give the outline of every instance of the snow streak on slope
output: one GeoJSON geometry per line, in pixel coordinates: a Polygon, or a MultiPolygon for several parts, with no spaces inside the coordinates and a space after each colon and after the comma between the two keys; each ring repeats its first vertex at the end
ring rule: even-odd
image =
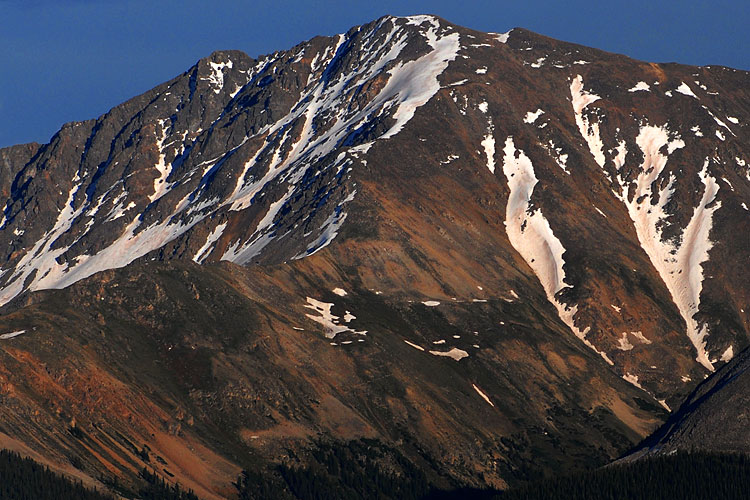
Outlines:
{"type": "Polygon", "coordinates": [[[670,174],[667,186],[654,192],[668,159],[661,151],[666,145],[668,155],[685,144],[680,138],[670,140],[666,127],[642,126],[636,141],[644,156],[644,162],[635,181],[623,188],[622,198],[633,221],[639,241],[670,292],[674,301],[687,325],[687,334],[697,350],[697,361],[710,370],[714,370],[705,348],[706,326],[698,324],[693,316],[698,312],[703,275],[701,266],[708,258],[708,250],[713,246],[709,238],[713,214],[720,206],[719,202],[714,203],[719,187],[715,179],[709,175],[707,158],[699,175],[704,187],[702,198],[679,240],[663,240],[662,227],[668,215],[664,210],[673,193],[674,175],[670,174]]]}
{"type": "MultiPolygon", "coordinates": [[[[278,218],[289,212],[287,203],[307,187],[302,181],[331,168],[337,183],[352,165],[351,157],[366,151],[375,141],[396,136],[420,107],[429,101],[441,87],[438,78],[456,57],[460,47],[459,34],[432,16],[401,18],[387,17],[366,32],[361,29],[336,37],[311,60],[309,81],[287,113],[249,136],[233,141],[222,154],[196,164],[186,160],[197,141],[193,138],[188,145],[173,146],[168,137],[184,141],[187,134],[172,130],[172,114],[155,120],[157,152],[156,173],[146,213],[135,213],[133,200],[125,208],[124,191],[110,214],[109,222],[126,217],[107,246],[88,253],[69,255],[74,244],[85,238],[92,225],[106,223],[106,212],[97,210],[110,191],[95,199],[82,196],[93,188],[77,177],[54,226],[6,272],[0,292],[0,306],[27,289],[62,288],[101,270],[122,267],[180,237],[203,220],[210,224],[204,246],[193,255],[195,262],[203,262],[213,252],[226,227],[232,227],[233,214],[257,205],[260,199],[271,192],[280,193],[275,200],[265,200],[256,230],[230,243],[221,258],[243,264],[258,256],[273,239],[287,236],[292,230],[277,235],[278,218]],[[389,128],[356,147],[350,146],[359,132],[369,131],[373,122],[389,123],[389,128]],[[56,243],[65,233],[75,231],[85,215],[86,228],[75,242],[55,248],[56,243]],[[422,54],[407,62],[399,61],[405,48],[414,42],[422,54]],[[232,155],[248,155],[243,168],[226,167],[232,155]],[[182,182],[196,184],[192,191],[176,199],[174,192],[182,182]],[[223,193],[208,189],[215,178],[223,193]],[[259,146],[248,152],[248,142],[254,137],[259,146]],[[353,64],[344,66],[339,61],[353,55],[353,64]],[[327,160],[327,154],[341,150],[334,161],[327,160]],[[191,168],[184,173],[175,171],[186,163],[191,168]],[[156,221],[148,213],[158,205],[156,221]],[[169,176],[177,180],[168,184],[169,176]]],[[[328,245],[336,236],[345,219],[344,204],[352,200],[356,190],[344,189],[344,198],[325,203],[337,185],[323,186],[314,211],[329,215],[316,230],[298,258],[313,254],[328,245]]],[[[213,94],[228,93],[223,80],[236,65],[231,62],[211,63],[208,79],[213,94]]],[[[262,77],[276,59],[264,59],[245,73],[249,82],[262,77]]],[[[228,112],[229,107],[220,112],[202,137],[228,112]]],[[[84,243],[75,248],[93,248],[84,243]]]]}
{"type": "Polygon", "coordinates": [[[537,180],[531,161],[522,150],[517,151],[512,137],[508,137],[504,146],[503,171],[507,179],[510,192],[507,204],[505,225],[509,240],[512,245],[526,261],[540,280],[548,299],[557,309],[560,317],[580,340],[600,354],[608,363],[612,364],[606,353],[598,351],[586,338],[589,327],[582,331],[574,325],[574,317],[577,312],[577,306],[568,307],[556,298],[556,294],[564,288],[571,287],[565,281],[564,263],[563,256],[565,250],[558,238],[554,235],[549,223],[539,208],[531,208],[530,202],[537,180]]]}
{"type": "MultiPolygon", "coordinates": [[[[377,139],[387,139],[397,134],[415,114],[417,108],[425,104],[441,88],[437,78],[455,58],[460,46],[458,32],[440,36],[441,27],[435,18],[428,16],[407,17],[407,25],[429,25],[421,34],[433,50],[418,59],[405,63],[398,63],[386,72],[385,67],[395,61],[408,42],[409,33],[392,18],[392,25],[384,41],[377,46],[365,51],[366,57],[352,72],[341,74],[337,80],[330,81],[322,77],[315,85],[305,91],[290,113],[270,127],[265,144],[247,164],[239,177],[233,193],[224,204],[231,204],[231,210],[238,211],[247,208],[266,185],[279,179],[295,184],[303,177],[314,161],[324,157],[347,139],[353,130],[360,130],[371,120],[387,113],[395,120],[394,124],[377,139]],[[374,98],[360,107],[353,100],[358,90],[374,79],[388,75],[387,83],[374,98]],[[260,154],[267,156],[273,150],[273,162],[260,179],[246,182],[246,176],[253,168],[260,154]],[[290,146],[286,146],[286,135],[298,120],[302,120],[302,131],[299,139],[290,146]],[[332,126],[320,134],[313,123],[319,116],[333,113],[332,126]],[[276,143],[272,139],[282,133],[284,138],[276,143]]],[[[272,230],[274,221],[271,217],[266,225],[259,225],[253,236],[243,245],[237,240],[221,259],[243,264],[259,254],[275,235],[272,230]]],[[[324,231],[317,240],[295,259],[310,255],[330,244],[346,217],[339,204],[332,212],[328,220],[320,229],[324,231]]],[[[340,34],[335,49],[326,54],[329,66],[348,41],[340,34]]],[[[291,188],[284,197],[272,205],[278,212],[294,194],[291,188]]],[[[340,170],[347,166],[349,161],[342,152],[332,166],[340,170]]],[[[367,152],[373,141],[352,148],[353,152],[367,152]]],[[[382,23],[369,34],[371,38],[383,27],[382,23]]],[[[352,193],[346,201],[353,199],[352,193]]]]}
{"type": "Polygon", "coordinates": [[[589,118],[583,113],[587,106],[601,98],[599,96],[586,92],[583,88],[583,80],[581,75],[577,75],[570,87],[572,104],[575,115],[575,120],[581,134],[588,144],[589,150],[600,167],[604,167],[605,159],[603,149],[603,144],[600,135],[599,122],[590,123],[589,118]]]}

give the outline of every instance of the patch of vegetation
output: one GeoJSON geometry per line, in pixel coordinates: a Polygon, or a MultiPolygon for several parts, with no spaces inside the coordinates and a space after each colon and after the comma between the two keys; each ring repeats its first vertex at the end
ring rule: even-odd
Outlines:
{"type": "Polygon", "coordinates": [[[23,458],[13,452],[6,450],[0,450],[0,497],[4,500],[57,500],[66,499],[89,500],[113,500],[112,496],[86,487],[80,482],[75,482],[28,458],[23,458]]]}
{"type": "Polygon", "coordinates": [[[240,500],[257,499],[293,498],[304,500],[377,498],[382,499],[423,499],[429,492],[430,486],[423,471],[397,451],[374,440],[361,439],[342,443],[319,443],[302,464],[282,463],[269,472],[243,471],[236,484],[240,500]]]}
{"type": "MultiPolygon", "coordinates": [[[[721,499],[726,500],[747,499],[750,488],[750,457],[744,455],[697,452],[680,452],[673,455],[643,459],[632,463],[615,465],[569,476],[550,479],[498,494],[495,498],[499,500],[570,500],[668,500],[673,499],[710,500],[721,499]]],[[[461,498],[459,495],[445,498],[461,498]]]]}
{"type": "Polygon", "coordinates": [[[156,474],[151,472],[145,468],[140,472],[140,477],[144,479],[147,484],[138,491],[138,498],[142,500],[200,500],[191,490],[183,490],[178,483],[173,485],[167,482],[156,474]]]}

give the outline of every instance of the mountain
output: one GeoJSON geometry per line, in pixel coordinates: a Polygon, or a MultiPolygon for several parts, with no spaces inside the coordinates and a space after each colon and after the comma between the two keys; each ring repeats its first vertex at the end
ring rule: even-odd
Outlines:
{"type": "Polygon", "coordinates": [[[747,410],[750,400],[750,371],[750,350],[746,349],[697,387],[678,410],[674,412],[663,426],[643,443],[641,447],[626,458],[627,461],[645,456],[673,454],[677,451],[695,451],[707,450],[712,452],[733,453],[747,453],[750,448],[750,437],[747,432],[750,415],[747,410]]]}
{"type": "MultiPolygon", "coordinates": [[[[210,498],[229,495],[239,470],[279,463],[305,465],[318,447],[365,438],[400,453],[436,487],[501,487],[555,472],[597,466],[621,455],[660,425],[698,383],[748,346],[750,191],[750,73],[726,68],[646,63],[514,29],[505,34],[479,33],[432,16],[386,17],[334,37],[318,37],[288,50],[253,59],[238,51],[217,51],[179,76],[95,119],[66,125],[46,144],[0,149],[3,214],[1,227],[0,316],[0,442],[91,478],[133,480],[144,464],[210,498]]],[[[396,459],[388,451],[377,460],[387,472],[396,459]]]]}

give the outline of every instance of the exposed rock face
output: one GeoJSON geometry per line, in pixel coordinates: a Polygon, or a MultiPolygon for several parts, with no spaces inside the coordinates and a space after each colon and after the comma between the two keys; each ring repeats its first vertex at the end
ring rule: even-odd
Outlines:
{"type": "MultiPolygon", "coordinates": [[[[19,374],[49,364],[36,349],[54,349],[56,330],[47,319],[43,330],[35,313],[70,326],[70,344],[108,350],[109,336],[152,357],[173,358],[165,343],[194,351],[199,331],[175,332],[165,321],[180,280],[160,283],[157,266],[93,275],[140,261],[176,261],[165,269],[185,269],[187,281],[218,280],[212,300],[197,288],[178,299],[182,311],[225,306],[220,297],[232,288],[247,314],[265,319],[244,339],[229,310],[205,326],[206,388],[170,360],[157,378],[175,386],[129,385],[128,356],[117,361],[101,354],[89,360],[129,391],[161,411],[194,405],[197,435],[234,470],[255,441],[226,408],[258,380],[275,390],[253,396],[236,416],[279,437],[292,421],[301,441],[318,432],[346,434],[305,402],[314,400],[345,409],[347,432],[412,443],[417,456],[447,459],[444,474],[459,483],[500,485],[530,474],[530,460],[544,450],[543,470],[572,466],[572,456],[598,463],[616,456],[648,433],[665,416],[659,406],[676,406],[699,381],[748,345],[750,218],[750,74],[725,68],[651,64],[547,38],[518,28],[504,35],[473,32],[428,15],[405,18],[387,17],[335,37],[320,37],[256,60],[238,52],[215,52],[179,77],[117,107],[99,119],[64,126],[49,144],[0,149],[4,220],[0,234],[0,302],[15,311],[5,319],[9,331],[29,331],[0,345],[8,357],[33,361],[4,376],[15,389],[19,374]],[[228,327],[243,348],[231,365],[220,339],[228,327]],[[155,291],[152,299],[117,296],[126,282],[155,291]],[[136,349],[121,321],[150,339],[136,349]],[[52,307],[62,299],[78,306],[59,312],[52,307]],[[207,429],[217,421],[226,423],[218,435],[207,429]],[[588,418],[598,423],[584,432],[579,426],[588,418]],[[28,293],[76,285],[58,293],[28,293]],[[288,367],[287,349],[299,350],[288,367]],[[239,435],[242,446],[226,448],[239,435]],[[250,366],[240,376],[232,366],[250,366]]],[[[13,392],[28,412],[47,415],[40,385],[13,392]]],[[[117,432],[148,438],[149,423],[124,419],[117,432]]],[[[78,347],[55,362],[65,372],[78,356],[78,347]]],[[[36,430],[19,422],[12,434],[31,436],[36,430]]],[[[159,413],[125,404],[126,414],[159,413]]],[[[78,399],[67,411],[84,411],[78,399]]],[[[218,490],[193,478],[206,492],[218,490]]]]}
{"type": "Polygon", "coordinates": [[[663,427],[643,443],[643,447],[626,458],[631,459],[645,455],[672,453],[677,450],[689,451],[698,450],[731,453],[750,453],[750,410],[750,350],[746,349],[697,387],[680,408],[673,413],[663,427]]]}

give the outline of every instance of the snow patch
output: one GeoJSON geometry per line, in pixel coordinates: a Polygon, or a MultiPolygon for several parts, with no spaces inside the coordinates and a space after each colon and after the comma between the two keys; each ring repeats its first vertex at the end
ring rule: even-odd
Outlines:
{"type": "MultiPolygon", "coordinates": [[[[568,306],[557,300],[556,295],[561,290],[570,286],[564,282],[565,276],[563,255],[565,251],[560,241],[554,234],[547,220],[540,209],[531,207],[531,197],[537,181],[531,160],[520,150],[516,150],[512,137],[508,137],[504,148],[503,171],[507,179],[510,192],[506,208],[506,230],[510,242],[532,269],[540,281],[550,302],[557,308],[560,318],[574,333],[580,340],[600,354],[611,364],[605,353],[598,351],[586,338],[589,327],[582,331],[575,326],[574,317],[577,312],[577,306],[568,306]]],[[[515,292],[510,292],[517,298],[515,292]]]]}
{"type": "Polygon", "coordinates": [[[489,398],[477,385],[473,384],[472,385],[472,386],[477,393],[489,404],[493,407],[495,406],[489,398]]]}
{"type": "Polygon", "coordinates": [[[675,89],[675,91],[687,96],[694,97],[692,98],[698,99],[698,97],[694,94],[690,88],[686,83],[682,82],[680,86],[675,89]]]}
{"type": "Polygon", "coordinates": [[[1,334],[0,335],[0,340],[7,340],[16,337],[25,333],[26,333],[26,330],[17,330],[19,331],[14,331],[9,333],[1,334]]]}
{"type": "Polygon", "coordinates": [[[407,340],[404,339],[404,342],[410,346],[416,349],[424,352],[425,350],[424,348],[407,340]]]}
{"type": "Polygon", "coordinates": [[[638,340],[647,345],[652,343],[650,340],[645,337],[641,331],[633,331],[629,334],[637,338],[638,340]]]}
{"type": "Polygon", "coordinates": [[[584,90],[583,79],[581,75],[577,75],[572,82],[570,87],[572,104],[575,115],[575,120],[581,134],[588,144],[590,151],[598,165],[603,168],[605,161],[605,157],[603,151],[604,146],[601,139],[600,134],[599,123],[595,122],[591,123],[588,116],[584,115],[584,110],[592,103],[600,99],[600,97],[584,90]]]}
{"type": "Polygon", "coordinates": [[[727,362],[731,360],[734,356],[733,350],[733,346],[730,345],[724,352],[719,359],[723,362],[727,362]]]}
{"type": "Polygon", "coordinates": [[[218,241],[227,225],[227,222],[217,225],[211,233],[207,237],[206,241],[202,247],[198,250],[192,260],[197,263],[200,264],[209,256],[214,245],[218,241]]]}
{"type": "Polygon", "coordinates": [[[650,87],[646,82],[640,81],[635,85],[635,86],[627,90],[629,92],[646,91],[650,91],[650,87]]]}
{"type": "Polygon", "coordinates": [[[634,347],[628,340],[628,336],[627,332],[622,332],[622,337],[618,339],[618,349],[622,350],[623,351],[628,351],[633,349],[634,347]]]}
{"type": "MultiPolygon", "coordinates": [[[[306,297],[307,303],[304,307],[315,311],[319,315],[306,314],[307,317],[320,324],[324,327],[325,333],[325,337],[329,339],[334,339],[338,334],[347,332],[359,335],[365,335],[368,331],[355,331],[346,326],[340,324],[338,316],[334,315],[331,311],[334,304],[322,302],[310,297],[306,297]]],[[[351,316],[348,322],[355,316],[351,316]]],[[[347,318],[349,314],[347,310],[347,318]]]]}
{"type": "Polygon", "coordinates": [[[562,154],[562,148],[557,148],[552,140],[550,140],[547,145],[540,144],[555,161],[558,166],[567,174],[570,175],[570,171],[568,170],[567,165],[568,154],[562,154]]]}
{"type": "Polygon", "coordinates": [[[540,109],[538,109],[534,112],[527,112],[524,119],[524,123],[530,124],[534,123],[539,116],[544,113],[544,111],[540,109]]]}
{"type": "Polygon", "coordinates": [[[498,35],[494,38],[501,43],[507,43],[509,37],[512,30],[508,30],[510,31],[500,34],[496,34],[498,35]]]}
{"type": "Polygon", "coordinates": [[[487,167],[493,175],[495,171],[495,161],[494,157],[495,153],[495,141],[491,131],[483,138],[481,144],[487,157],[487,167]]]}
{"type": "Polygon", "coordinates": [[[335,294],[339,296],[343,297],[347,295],[347,293],[344,289],[340,288],[335,288],[331,291],[335,294]]]}
{"type": "Polygon", "coordinates": [[[627,374],[623,375],[623,379],[635,386],[641,389],[643,389],[643,387],[639,384],[638,380],[638,376],[633,375],[629,373],[625,373],[627,374]]]}
{"type": "Polygon", "coordinates": [[[429,353],[436,356],[447,357],[454,359],[455,361],[459,361],[464,358],[468,357],[470,355],[465,351],[457,348],[453,348],[447,352],[437,351],[429,351],[429,353]]]}
{"type": "Polygon", "coordinates": [[[429,300],[427,301],[423,301],[422,304],[429,307],[435,307],[440,305],[440,303],[439,301],[429,300]]]}
{"type": "Polygon", "coordinates": [[[704,185],[703,195],[680,239],[664,241],[662,234],[662,227],[667,216],[665,208],[672,195],[675,177],[671,174],[667,185],[657,192],[652,192],[653,187],[657,186],[668,159],[661,151],[666,145],[668,155],[685,144],[680,138],[670,140],[666,127],[642,126],[636,141],[644,156],[644,162],[635,181],[623,188],[622,198],[633,221],[639,241],[670,292],[672,297],[688,327],[687,333],[697,352],[697,360],[709,370],[714,370],[705,349],[706,325],[700,325],[693,317],[698,311],[703,278],[702,263],[708,259],[708,251],[712,246],[709,236],[713,214],[722,204],[714,202],[719,189],[718,182],[708,174],[708,158],[699,174],[700,179],[704,185]]]}
{"type": "Polygon", "coordinates": [[[224,84],[224,69],[227,68],[231,69],[233,67],[233,63],[230,59],[228,62],[224,62],[220,63],[208,62],[211,69],[211,73],[208,78],[203,78],[203,80],[208,80],[212,86],[215,93],[219,94],[223,88],[224,84]]]}

